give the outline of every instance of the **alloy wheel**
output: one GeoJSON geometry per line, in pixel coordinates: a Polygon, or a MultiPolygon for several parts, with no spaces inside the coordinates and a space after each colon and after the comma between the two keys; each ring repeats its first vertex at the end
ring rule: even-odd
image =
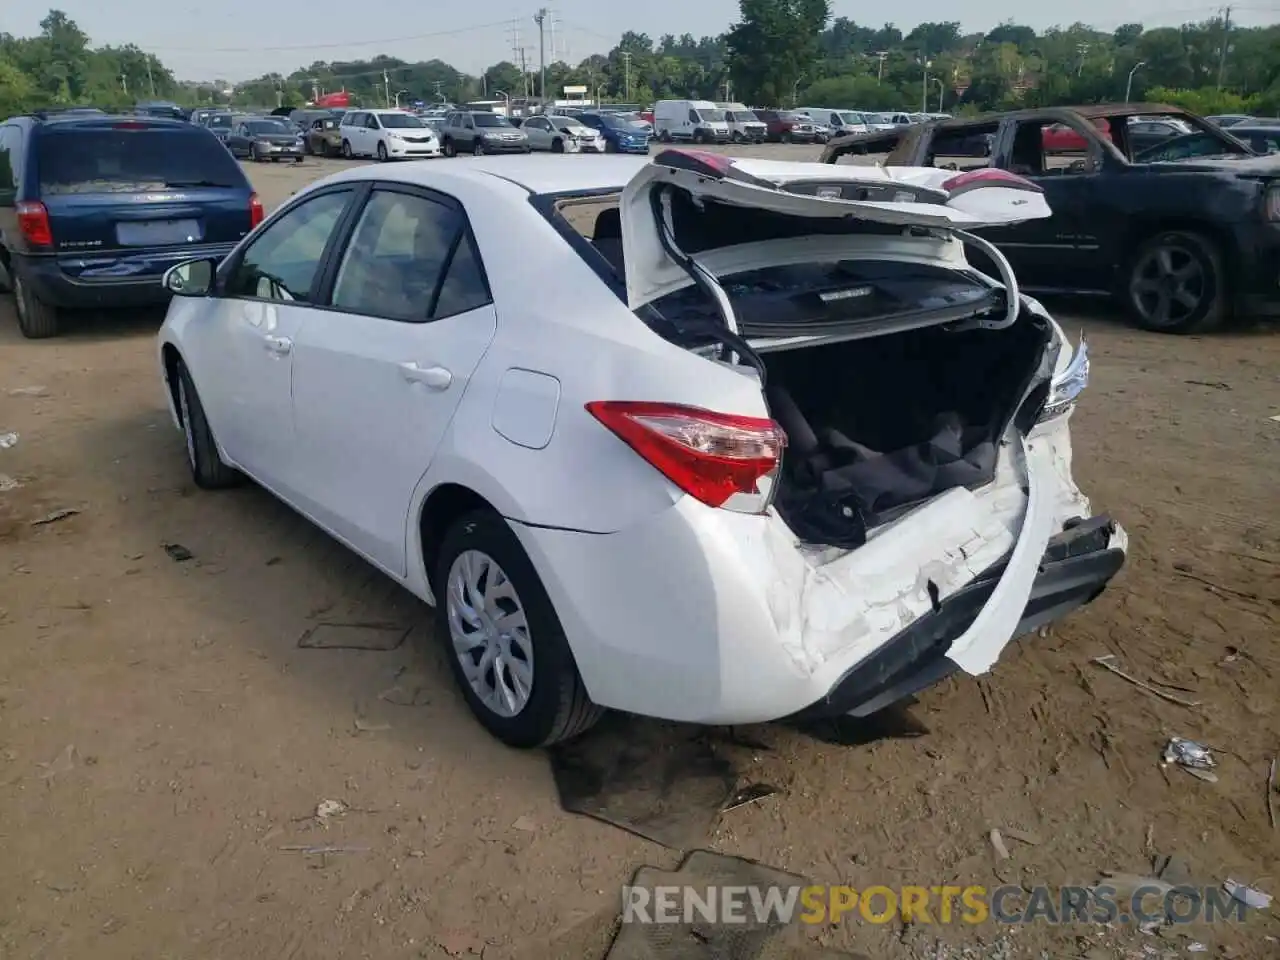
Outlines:
{"type": "Polygon", "coordinates": [[[493,558],[480,550],[465,550],[452,562],[447,579],[446,613],[452,645],[468,684],[487,709],[501,717],[515,717],[526,707],[532,693],[534,670],[533,649],[525,611],[512,583],[505,572],[493,558]]]}
{"type": "Polygon", "coordinates": [[[1204,299],[1212,293],[1204,267],[1195,252],[1181,245],[1170,243],[1148,250],[1135,264],[1130,278],[1130,295],[1134,308],[1151,327],[1175,327],[1184,323],[1202,307],[1204,299]]]}

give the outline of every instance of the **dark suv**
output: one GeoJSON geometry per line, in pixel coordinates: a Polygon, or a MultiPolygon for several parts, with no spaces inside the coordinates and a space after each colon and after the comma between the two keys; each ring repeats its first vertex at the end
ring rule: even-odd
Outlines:
{"type": "Polygon", "coordinates": [[[167,268],[192,258],[225,256],[263,217],[263,208],[239,165],[209,130],[180,121],[146,117],[70,114],[19,116],[0,124],[0,261],[6,269],[16,300],[20,329],[29,338],[56,336],[59,309],[124,307],[166,302],[169,297],[160,281],[167,268]]]}

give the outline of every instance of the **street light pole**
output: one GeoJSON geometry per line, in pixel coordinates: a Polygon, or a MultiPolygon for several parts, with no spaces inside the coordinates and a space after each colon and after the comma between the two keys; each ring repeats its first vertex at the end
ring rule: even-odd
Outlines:
{"type": "Polygon", "coordinates": [[[1126,85],[1125,100],[1126,104],[1130,101],[1131,91],[1134,76],[1137,71],[1145,65],[1145,61],[1140,61],[1129,71],[1126,85]]]}
{"type": "Polygon", "coordinates": [[[546,94],[546,55],[544,39],[544,22],[547,15],[547,8],[542,8],[535,14],[534,18],[539,30],[540,76],[540,97],[545,108],[546,94]]]}

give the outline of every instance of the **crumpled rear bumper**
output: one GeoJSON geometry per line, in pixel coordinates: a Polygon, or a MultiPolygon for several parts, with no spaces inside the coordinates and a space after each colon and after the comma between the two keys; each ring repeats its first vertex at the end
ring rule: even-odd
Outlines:
{"type": "MultiPolygon", "coordinates": [[[[1008,562],[1003,560],[908,626],[877,651],[844,674],[820,700],[794,715],[793,719],[811,719],[843,715],[866,716],[937,683],[960,668],[947,654],[953,643],[969,629],[998,584],[1008,562]]],[[[1110,517],[1104,515],[1076,522],[1049,541],[1013,639],[1029,634],[1095,599],[1124,564],[1126,534],[1110,517]]]]}

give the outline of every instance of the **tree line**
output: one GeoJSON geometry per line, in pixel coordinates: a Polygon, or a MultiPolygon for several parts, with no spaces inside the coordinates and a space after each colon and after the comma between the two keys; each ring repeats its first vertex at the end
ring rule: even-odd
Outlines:
{"type": "MultiPolygon", "coordinates": [[[[609,102],[646,104],[662,98],[698,98],[777,106],[804,104],[872,110],[898,109],[960,113],[1128,99],[1177,103],[1199,113],[1240,112],[1280,114],[1280,25],[1241,29],[1220,16],[1176,27],[1145,28],[1136,22],[1105,32],[1081,23],[1039,31],[1007,20],[984,33],[962,33],[959,22],[923,22],[906,32],[892,24],[870,27],[841,16],[832,20],[829,0],[740,0],[740,18],[718,37],[626,32],[607,54],[595,54],[575,64],[554,62],[544,71],[547,96],[558,97],[565,86],[586,86],[589,97],[609,102]]],[[[288,74],[272,73],[238,85],[180,83],[158,58],[134,46],[97,47],[64,12],[52,10],[42,22],[39,36],[22,38],[0,33],[0,116],[41,107],[84,104],[116,109],[153,96],[178,102],[251,106],[302,105],[320,94],[346,89],[360,105],[380,105],[390,100],[464,101],[540,95],[543,77],[536,64],[495,63],[479,75],[469,75],[439,58],[417,63],[386,56],[350,61],[316,61],[288,74]]]]}

